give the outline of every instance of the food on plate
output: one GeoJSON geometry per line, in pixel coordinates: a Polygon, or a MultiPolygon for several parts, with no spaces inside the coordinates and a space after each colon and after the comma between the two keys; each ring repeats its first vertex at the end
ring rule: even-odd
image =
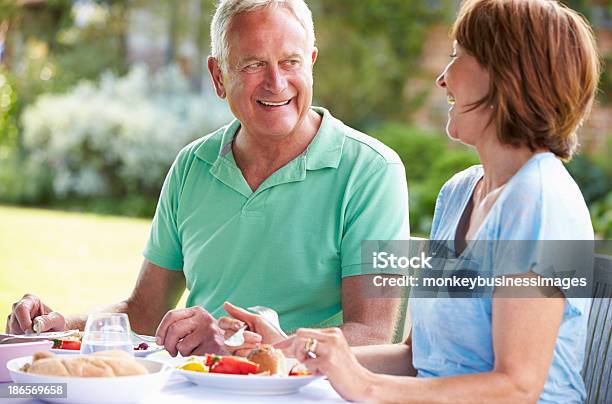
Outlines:
{"type": "Polygon", "coordinates": [[[59,339],[54,339],[52,348],[55,349],[76,350],[80,350],[81,346],[81,340],[82,336],[80,334],[76,335],[59,339]]]}
{"type": "Polygon", "coordinates": [[[176,367],[179,369],[200,372],[208,372],[208,367],[201,361],[197,358],[195,357],[190,357],[185,364],[176,367]]]}
{"type": "Polygon", "coordinates": [[[206,373],[215,373],[241,375],[256,374],[259,372],[259,365],[245,358],[236,356],[222,356],[211,354],[206,354],[202,359],[195,357],[188,358],[186,363],[177,366],[177,369],[201,372],[206,373]]]}
{"type": "Polygon", "coordinates": [[[149,345],[147,343],[143,342],[142,341],[139,345],[134,347],[134,350],[138,351],[139,350],[145,350],[149,349],[149,345]]]}
{"type": "Polygon", "coordinates": [[[56,356],[55,354],[47,352],[38,352],[33,355],[32,363],[24,365],[21,370],[28,373],[57,376],[88,377],[110,377],[127,376],[147,374],[147,369],[130,356],[128,353],[121,351],[101,351],[89,355],[75,356],[56,356]]]}
{"type": "Polygon", "coordinates": [[[259,364],[259,372],[262,373],[269,372],[270,375],[286,375],[287,373],[285,366],[285,358],[281,350],[277,350],[270,345],[264,344],[257,348],[253,349],[247,357],[247,359],[255,363],[259,364]]]}
{"type": "MultiPolygon", "coordinates": [[[[66,337],[59,339],[53,339],[53,343],[52,349],[73,350],[80,350],[81,346],[82,336],[82,332],[72,336],[66,337]]],[[[143,341],[133,347],[134,351],[146,351],[153,347],[143,341]]]]}
{"type": "Polygon", "coordinates": [[[241,374],[245,375],[250,374],[255,374],[259,372],[259,365],[245,358],[236,356],[223,356],[211,355],[211,359],[207,359],[206,363],[210,363],[209,368],[209,373],[237,374],[241,374]]]}
{"type": "Polygon", "coordinates": [[[313,374],[301,365],[293,366],[288,374],[286,367],[286,361],[284,356],[281,351],[275,349],[269,345],[262,345],[251,351],[247,358],[235,356],[221,356],[213,354],[207,354],[203,357],[198,357],[194,356],[187,358],[186,362],[177,366],[177,369],[205,373],[215,373],[239,375],[280,376],[309,376],[313,374]]]}
{"type": "Polygon", "coordinates": [[[289,372],[289,376],[311,376],[313,372],[311,372],[301,364],[297,364],[293,366],[289,372]]]}

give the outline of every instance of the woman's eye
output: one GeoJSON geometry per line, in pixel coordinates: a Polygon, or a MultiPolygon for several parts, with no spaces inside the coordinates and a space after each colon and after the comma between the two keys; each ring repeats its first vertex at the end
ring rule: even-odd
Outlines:
{"type": "Polygon", "coordinates": [[[457,57],[457,55],[456,51],[454,51],[449,55],[452,59],[453,58],[457,57]]]}

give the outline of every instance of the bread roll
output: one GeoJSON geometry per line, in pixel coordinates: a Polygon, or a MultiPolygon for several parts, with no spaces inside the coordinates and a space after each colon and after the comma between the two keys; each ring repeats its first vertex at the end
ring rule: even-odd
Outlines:
{"type": "Polygon", "coordinates": [[[270,345],[263,344],[258,348],[252,350],[247,359],[251,361],[259,364],[259,372],[262,373],[269,372],[270,375],[287,375],[287,371],[285,367],[285,358],[281,350],[277,350],[270,345]]]}
{"type": "Polygon", "coordinates": [[[148,373],[145,367],[136,361],[128,354],[124,352],[112,351],[95,354],[71,357],[69,356],[41,355],[38,353],[33,356],[33,361],[29,368],[22,369],[29,373],[58,376],[87,377],[108,377],[138,375],[148,373]]]}

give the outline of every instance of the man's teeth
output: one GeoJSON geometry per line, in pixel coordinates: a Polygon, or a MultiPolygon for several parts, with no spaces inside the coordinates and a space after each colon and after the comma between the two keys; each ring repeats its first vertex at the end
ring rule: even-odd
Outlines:
{"type": "Polygon", "coordinates": [[[453,105],[455,104],[455,98],[449,95],[447,95],[447,100],[448,104],[453,105]]]}
{"type": "Polygon", "coordinates": [[[288,104],[290,100],[288,100],[280,102],[273,102],[258,100],[258,102],[266,106],[281,106],[286,105],[288,104]]]}

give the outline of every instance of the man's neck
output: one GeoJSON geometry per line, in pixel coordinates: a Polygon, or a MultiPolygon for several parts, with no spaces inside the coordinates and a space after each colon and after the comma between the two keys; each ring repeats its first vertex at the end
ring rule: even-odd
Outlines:
{"type": "Polygon", "coordinates": [[[320,126],[322,118],[317,112],[310,110],[307,116],[295,131],[283,137],[271,137],[255,136],[251,134],[242,126],[235,137],[232,147],[234,158],[250,187],[254,190],[267,178],[280,168],[304,152],[315,136],[320,126]]]}

